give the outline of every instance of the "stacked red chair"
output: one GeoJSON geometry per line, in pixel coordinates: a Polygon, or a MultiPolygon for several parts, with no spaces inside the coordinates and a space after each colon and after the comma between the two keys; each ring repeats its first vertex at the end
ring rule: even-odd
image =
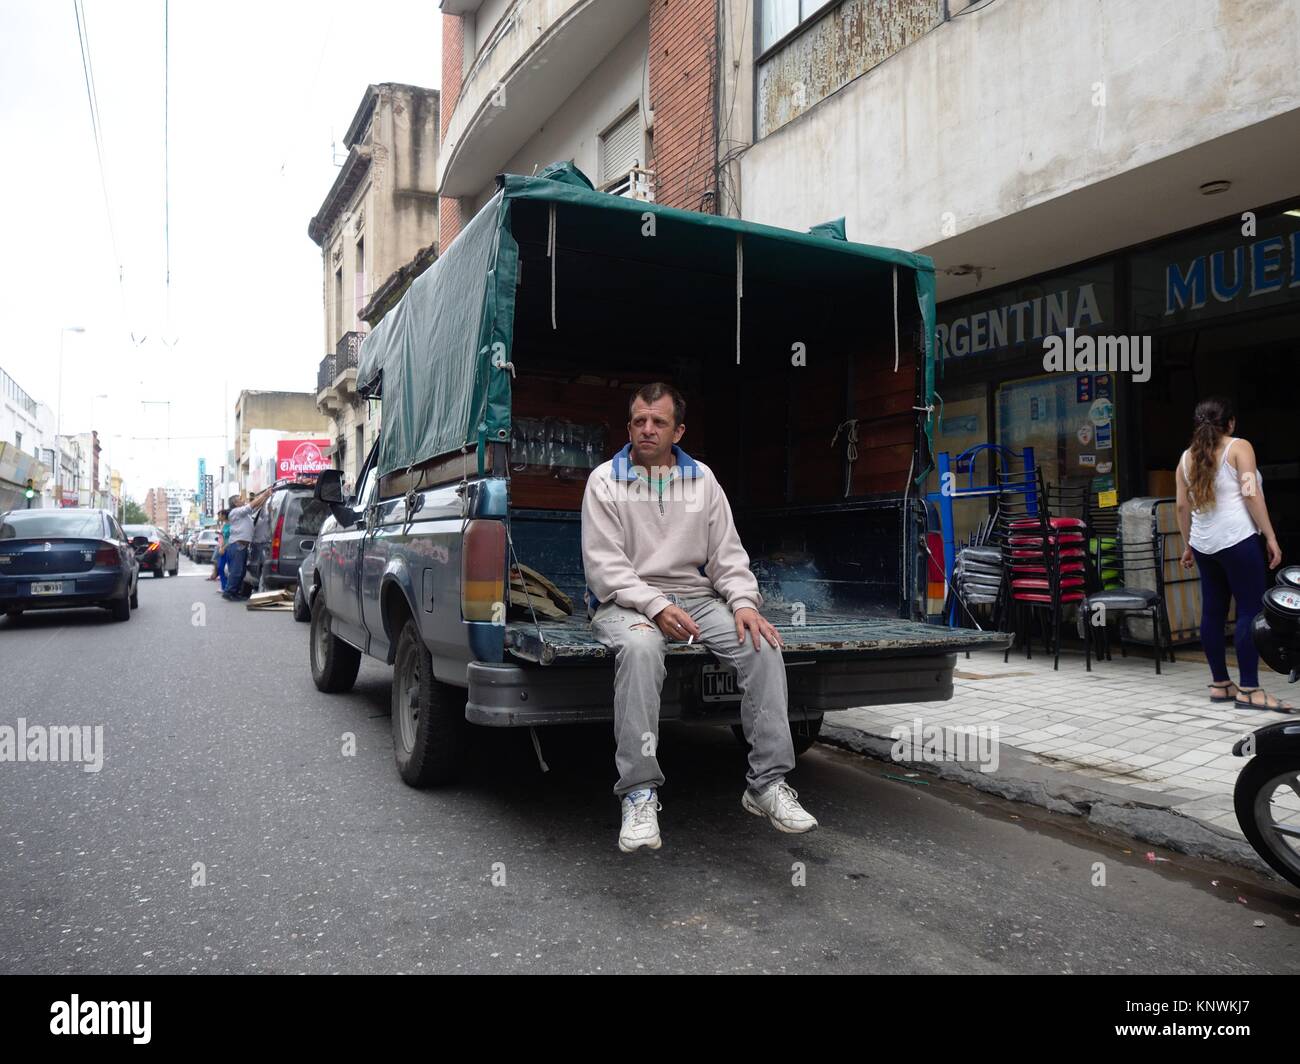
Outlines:
{"type": "MultiPolygon", "coordinates": [[[[1003,558],[1005,617],[1010,620],[1016,643],[1024,642],[1027,659],[1032,657],[1032,626],[1039,621],[1046,647],[1053,653],[1055,670],[1059,667],[1062,608],[1081,602],[1085,597],[1087,577],[1087,526],[1084,518],[1049,514],[1048,505],[1049,493],[1044,488],[1040,469],[1031,474],[999,474],[999,504],[1003,558]]],[[[1003,659],[1009,659],[1009,645],[1003,659]]]]}

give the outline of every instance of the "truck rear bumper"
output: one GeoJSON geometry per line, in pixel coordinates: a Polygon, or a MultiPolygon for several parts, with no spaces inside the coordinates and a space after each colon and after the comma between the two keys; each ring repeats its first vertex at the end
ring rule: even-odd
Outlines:
{"type": "MultiPolygon", "coordinates": [[[[507,663],[471,662],[468,667],[467,720],[478,725],[515,727],[613,720],[613,668],[596,666],[529,666],[507,663]]],[[[789,714],[792,720],[860,706],[946,700],[951,697],[955,653],[919,656],[843,658],[823,662],[787,663],[789,714]]],[[[719,724],[740,722],[739,702],[704,702],[700,694],[700,664],[669,661],[661,699],[660,719],[719,724]]]]}

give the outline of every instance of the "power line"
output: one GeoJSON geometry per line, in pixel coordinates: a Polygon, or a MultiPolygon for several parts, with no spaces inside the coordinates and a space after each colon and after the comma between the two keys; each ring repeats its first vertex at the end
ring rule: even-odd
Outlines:
{"type": "Polygon", "coordinates": [[[106,177],[103,148],[103,138],[88,35],[88,28],[81,0],[73,0],[74,10],[83,67],[83,73],[96,151],[106,216],[115,263],[117,267],[119,287],[122,291],[123,309],[125,314],[125,299],[123,266],[116,235],[106,177]]]}
{"type": "Polygon", "coordinates": [[[165,308],[166,330],[169,335],[171,331],[170,279],[170,217],[169,168],[169,0],[164,0],[164,229],[165,251],[165,308]]]}

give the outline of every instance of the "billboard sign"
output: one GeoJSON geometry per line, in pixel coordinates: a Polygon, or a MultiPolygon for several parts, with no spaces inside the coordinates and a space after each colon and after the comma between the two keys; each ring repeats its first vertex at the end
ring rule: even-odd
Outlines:
{"type": "Polygon", "coordinates": [[[276,479],[307,475],[315,475],[324,470],[332,468],[331,463],[324,453],[331,443],[328,439],[284,439],[277,442],[276,479]]]}

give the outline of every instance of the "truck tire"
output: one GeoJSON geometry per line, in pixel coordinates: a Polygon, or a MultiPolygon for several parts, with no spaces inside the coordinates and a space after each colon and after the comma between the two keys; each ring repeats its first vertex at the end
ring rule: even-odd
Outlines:
{"type": "Polygon", "coordinates": [[[464,716],[466,696],[460,689],[437,681],[433,673],[431,657],[413,621],[407,620],[397,643],[392,692],[392,732],[396,765],[403,781],[416,788],[442,784],[454,778],[464,744],[466,725],[464,716]]]}
{"type": "MultiPolygon", "coordinates": [[[[809,750],[818,739],[824,717],[818,716],[807,720],[794,720],[790,721],[794,751],[797,758],[809,750]]],[[[748,746],[744,733],[742,724],[732,725],[733,734],[742,745],[748,746]]]]}
{"type": "Polygon", "coordinates": [[[293,616],[295,621],[304,622],[310,622],[311,618],[311,611],[307,604],[302,592],[301,585],[296,585],[293,606],[293,616]]]}
{"type": "Polygon", "coordinates": [[[331,620],[322,591],[317,594],[312,612],[309,648],[312,678],[318,690],[328,693],[345,693],[353,687],[360,667],[361,652],[331,633],[331,620]]]}

